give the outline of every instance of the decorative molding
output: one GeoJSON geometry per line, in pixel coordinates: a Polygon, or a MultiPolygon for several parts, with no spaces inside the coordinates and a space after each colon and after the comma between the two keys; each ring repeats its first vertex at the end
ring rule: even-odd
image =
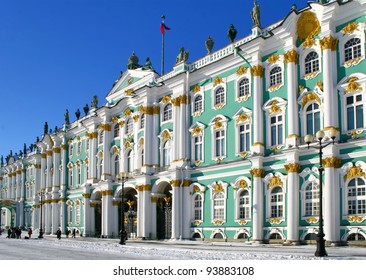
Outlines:
{"type": "Polygon", "coordinates": [[[216,193],[220,192],[224,192],[224,188],[223,187],[220,183],[216,183],[213,189],[213,192],[216,193]]]}
{"type": "Polygon", "coordinates": [[[348,221],[351,223],[362,223],[366,218],[366,216],[348,216],[348,221]]]}
{"type": "Polygon", "coordinates": [[[297,30],[298,36],[300,40],[303,40],[310,36],[314,36],[318,34],[321,30],[319,21],[317,18],[316,14],[310,11],[304,11],[301,15],[297,23],[297,30]]]}
{"type": "Polygon", "coordinates": [[[250,173],[253,177],[258,178],[263,178],[265,173],[264,169],[254,168],[250,170],[250,173]]]}
{"type": "Polygon", "coordinates": [[[102,196],[112,196],[113,194],[113,190],[103,190],[105,191],[101,191],[102,196]]]}
{"type": "Polygon", "coordinates": [[[300,167],[301,167],[299,163],[290,163],[285,165],[284,164],[285,170],[289,173],[299,173],[300,171],[300,167]]]}
{"type": "Polygon", "coordinates": [[[242,113],[239,115],[238,116],[236,120],[236,124],[238,125],[240,123],[244,122],[248,120],[250,120],[250,116],[246,115],[248,114],[242,113]]]}
{"type": "Polygon", "coordinates": [[[310,48],[314,46],[315,44],[316,46],[316,43],[313,36],[309,35],[311,36],[308,36],[302,44],[303,47],[306,48],[310,48]]]}
{"type": "Polygon", "coordinates": [[[240,220],[238,221],[237,221],[239,225],[243,226],[247,224],[249,222],[246,220],[240,220]]]}
{"type": "Polygon", "coordinates": [[[263,76],[264,68],[260,65],[255,65],[257,66],[252,66],[254,67],[250,68],[251,70],[251,74],[254,76],[258,76],[262,78],[263,76]]]}
{"type": "Polygon", "coordinates": [[[318,218],[314,217],[308,217],[310,218],[306,219],[307,222],[311,224],[319,223],[318,222],[318,218]]]}
{"type": "Polygon", "coordinates": [[[128,117],[131,116],[132,112],[128,107],[126,110],[125,108],[124,115],[124,116],[128,117]]]}
{"type": "Polygon", "coordinates": [[[358,24],[357,22],[353,22],[348,24],[340,31],[345,35],[346,34],[353,34],[354,31],[359,30],[358,28],[358,24]]]}
{"type": "Polygon", "coordinates": [[[59,147],[54,147],[53,150],[54,153],[60,153],[61,152],[61,148],[59,147]]]}
{"type": "Polygon", "coordinates": [[[111,125],[106,123],[104,124],[102,123],[98,125],[98,128],[104,131],[111,131],[111,125]]]}
{"type": "Polygon", "coordinates": [[[330,34],[329,36],[325,37],[324,38],[320,40],[320,45],[322,50],[330,49],[332,51],[336,51],[337,46],[338,42],[338,39],[333,38],[330,34]]]}
{"type": "Polygon", "coordinates": [[[345,94],[350,93],[351,93],[362,90],[362,89],[361,85],[357,82],[359,79],[358,77],[353,77],[349,78],[347,82],[348,82],[348,85],[346,91],[345,89],[345,94]]]}
{"type": "Polygon", "coordinates": [[[166,104],[170,102],[171,100],[170,96],[164,96],[161,101],[162,101],[163,104],[166,104]]]}
{"type": "Polygon", "coordinates": [[[279,56],[278,54],[274,54],[272,55],[267,59],[269,63],[274,64],[278,61],[280,57],[279,56]]]}
{"type": "Polygon", "coordinates": [[[47,155],[46,153],[42,153],[40,154],[41,158],[46,159],[47,155]]]}
{"type": "Polygon", "coordinates": [[[53,151],[51,150],[47,150],[46,152],[47,156],[52,156],[53,155],[53,151]]]}
{"type": "Polygon", "coordinates": [[[339,168],[341,164],[341,159],[339,159],[335,157],[328,157],[330,158],[326,158],[322,160],[322,163],[325,168],[339,168]]]}
{"type": "Polygon", "coordinates": [[[297,52],[295,50],[291,50],[289,51],[284,55],[284,59],[287,64],[289,63],[293,63],[298,64],[298,60],[299,56],[297,52]]]}
{"type": "Polygon", "coordinates": [[[281,187],[283,186],[283,182],[282,181],[279,177],[275,176],[273,176],[270,180],[268,186],[270,188],[277,186],[281,186],[281,187]]]}
{"type": "Polygon", "coordinates": [[[83,193],[82,196],[86,199],[90,199],[91,195],[92,194],[87,193],[83,193]]]}
{"type": "Polygon", "coordinates": [[[214,87],[218,85],[219,84],[224,83],[222,78],[220,77],[216,77],[213,82],[213,85],[214,87]]]}
{"type": "Polygon", "coordinates": [[[307,94],[303,97],[302,102],[302,107],[304,108],[305,105],[310,102],[315,100],[319,105],[321,104],[321,100],[319,96],[315,93],[313,92],[311,92],[307,94]]]}
{"type": "Polygon", "coordinates": [[[192,223],[196,226],[199,226],[202,222],[203,221],[197,220],[196,220],[192,223]]]}
{"type": "Polygon", "coordinates": [[[201,91],[201,87],[198,85],[194,85],[192,91],[194,94],[195,94],[201,91]]]}
{"type": "Polygon", "coordinates": [[[166,140],[171,139],[171,136],[169,131],[168,130],[164,130],[163,134],[162,135],[163,140],[166,140]]]}
{"type": "Polygon", "coordinates": [[[131,88],[126,90],[125,89],[125,94],[128,96],[130,96],[134,94],[134,90],[131,88]]]}
{"type": "Polygon", "coordinates": [[[271,218],[269,221],[270,224],[280,224],[283,220],[284,219],[278,218],[271,218]]]}
{"type": "Polygon", "coordinates": [[[217,226],[220,226],[225,223],[224,222],[223,220],[213,220],[212,223],[217,226]]]}
{"type": "Polygon", "coordinates": [[[282,111],[278,105],[276,105],[280,102],[276,100],[274,100],[271,104],[270,110],[269,111],[269,115],[272,115],[277,113],[281,113],[282,111]]]}
{"type": "Polygon", "coordinates": [[[347,172],[347,174],[343,177],[346,179],[350,179],[355,177],[359,177],[366,178],[366,175],[361,168],[362,167],[356,166],[352,166],[347,172]]]}
{"type": "Polygon", "coordinates": [[[239,76],[243,75],[247,73],[248,68],[241,66],[240,66],[236,72],[237,75],[239,76]]]}

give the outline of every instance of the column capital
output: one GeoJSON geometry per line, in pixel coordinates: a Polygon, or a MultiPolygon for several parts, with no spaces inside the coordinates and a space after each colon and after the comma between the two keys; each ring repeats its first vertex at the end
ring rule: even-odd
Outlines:
{"type": "Polygon", "coordinates": [[[284,58],[287,64],[292,62],[296,64],[298,64],[298,58],[299,56],[297,52],[295,51],[297,50],[292,50],[288,51],[288,52],[284,54],[284,58]]]}
{"type": "Polygon", "coordinates": [[[264,69],[263,66],[259,65],[255,65],[257,66],[253,66],[250,70],[252,75],[255,76],[263,77],[263,73],[264,69]]]}
{"type": "Polygon", "coordinates": [[[324,38],[320,40],[320,45],[322,50],[330,49],[332,51],[336,51],[337,46],[338,42],[338,39],[333,38],[330,34],[329,36],[325,37],[324,38]]]}
{"type": "Polygon", "coordinates": [[[301,167],[299,163],[290,163],[285,165],[284,164],[285,170],[289,173],[299,173],[300,171],[300,167],[301,167]]]}
{"type": "Polygon", "coordinates": [[[326,168],[339,168],[341,164],[341,159],[339,159],[335,157],[329,157],[322,160],[322,165],[326,168]]]}
{"type": "Polygon", "coordinates": [[[254,168],[250,170],[250,174],[254,177],[258,178],[262,178],[264,177],[264,173],[265,173],[264,169],[256,168],[254,168]]]}

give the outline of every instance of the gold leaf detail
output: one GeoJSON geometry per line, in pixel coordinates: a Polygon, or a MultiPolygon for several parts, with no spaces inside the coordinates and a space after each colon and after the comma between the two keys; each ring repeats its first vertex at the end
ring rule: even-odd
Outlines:
{"type": "Polygon", "coordinates": [[[236,74],[240,76],[246,74],[247,72],[247,70],[248,68],[241,66],[240,66],[236,72],[236,74]]]}
{"type": "Polygon", "coordinates": [[[318,95],[312,92],[310,93],[309,93],[303,97],[302,101],[302,105],[303,107],[308,103],[315,100],[319,104],[321,104],[321,101],[318,95]]]}
{"type": "Polygon", "coordinates": [[[195,135],[202,134],[202,129],[199,127],[195,127],[194,129],[193,127],[192,134],[195,135]]]}
{"type": "Polygon", "coordinates": [[[339,159],[335,157],[331,157],[323,159],[322,164],[325,166],[323,167],[330,168],[339,168],[341,164],[341,159],[339,159]]]}
{"type": "Polygon", "coordinates": [[[316,14],[310,11],[306,11],[301,14],[301,15],[297,23],[297,32],[300,40],[302,40],[310,36],[314,36],[318,34],[320,31],[320,24],[317,18],[316,14]]]}
{"type": "Polygon", "coordinates": [[[165,130],[162,135],[163,140],[167,140],[171,138],[171,136],[169,132],[170,131],[165,130]]]}
{"type": "Polygon", "coordinates": [[[254,177],[259,178],[263,178],[264,176],[265,171],[262,169],[254,168],[250,170],[250,174],[254,177]]]}
{"type": "Polygon", "coordinates": [[[198,85],[194,85],[193,89],[192,90],[193,93],[196,93],[200,91],[201,89],[202,88],[198,85]]]}
{"type": "Polygon", "coordinates": [[[356,22],[352,22],[347,25],[341,30],[343,34],[354,34],[352,33],[356,30],[360,30],[358,28],[358,23],[356,22]]]}
{"type": "Polygon", "coordinates": [[[128,107],[124,112],[124,115],[128,117],[129,116],[133,113],[132,112],[128,107]]]}
{"type": "Polygon", "coordinates": [[[261,65],[255,65],[257,66],[253,66],[251,69],[251,73],[254,77],[255,76],[263,77],[263,73],[264,69],[261,65]]]}
{"type": "Polygon", "coordinates": [[[268,185],[268,187],[269,187],[272,188],[270,187],[281,186],[282,188],[283,184],[283,183],[279,177],[275,176],[273,176],[270,181],[268,185]]]}
{"type": "Polygon", "coordinates": [[[348,81],[348,86],[346,90],[345,89],[345,93],[352,93],[357,91],[362,90],[362,89],[361,85],[356,81],[360,79],[356,77],[351,77],[348,81]]]}
{"type": "Polygon", "coordinates": [[[270,115],[277,113],[281,113],[282,111],[278,105],[276,104],[280,103],[276,100],[274,100],[271,104],[271,106],[269,112],[270,115]]]}
{"type": "Polygon", "coordinates": [[[134,90],[132,88],[127,90],[126,89],[125,93],[127,96],[131,96],[134,92],[134,90]]]}
{"type": "Polygon", "coordinates": [[[311,217],[306,220],[309,224],[310,223],[313,224],[318,222],[318,219],[314,217],[311,217]]]}
{"type": "Polygon", "coordinates": [[[305,40],[302,45],[303,45],[304,48],[310,48],[314,45],[316,45],[316,43],[313,36],[308,36],[305,40]]]}
{"type": "Polygon", "coordinates": [[[224,190],[221,184],[216,184],[214,187],[214,188],[213,192],[216,193],[220,192],[224,192],[224,190]]]}
{"type": "Polygon", "coordinates": [[[366,174],[362,171],[361,167],[357,166],[354,166],[350,168],[347,173],[344,177],[346,179],[350,179],[356,177],[360,177],[365,178],[366,176],[366,174]]]}
{"type": "Polygon", "coordinates": [[[298,63],[298,59],[299,55],[298,54],[295,50],[290,50],[292,51],[288,51],[284,56],[284,60],[285,58],[286,63],[292,63],[292,62],[296,64],[298,63]]]}
{"type": "Polygon", "coordinates": [[[244,188],[248,186],[247,182],[244,180],[240,180],[239,183],[239,188],[244,188]]]}
{"type": "Polygon", "coordinates": [[[331,51],[335,51],[337,47],[338,41],[339,40],[334,38],[330,35],[320,40],[320,45],[322,50],[330,49],[331,51]]]}
{"type": "Polygon", "coordinates": [[[299,173],[300,171],[300,164],[298,163],[291,163],[284,165],[285,169],[288,173],[299,173]]]}
{"type": "Polygon", "coordinates": [[[279,59],[279,55],[278,54],[274,54],[272,55],[268,58],[268,62],[272,64],[276,63],[279,59]]]}
{"type": "Polygon", "coordinates": [[[223,83],[223,79],[220,77],[216,77],[213,82],[213,85],[214,87],[219,84],[223,83]]]}

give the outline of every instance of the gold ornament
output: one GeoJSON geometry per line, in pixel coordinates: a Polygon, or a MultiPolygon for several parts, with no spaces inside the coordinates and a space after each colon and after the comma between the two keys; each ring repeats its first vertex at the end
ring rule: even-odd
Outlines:
{"type": "Polygon", "coordinates": [[[302,45],[303,45],[304,48],[310,48],[314,45],[316,45],[316,43],[313,36],[308,36],[305,40],[302,45]]]}
{"type": "Polygon", "coordinates": [[[224,190],[221,184],[217,183],[218,184],[215,184],[213,192],[216,193],[220,192],[224,192],[224,190]]]}
{"type": "Polygon", "coordinates": [[[125,94],[128,96],[131,96],[134,92],[135,91],[131,88],[132,89],[125,90],[125,94]]]}
{"type": "Polygon", "coordinates": [[[272,188],[270,187],[281,186],[282,188],[283,184],[283,183],[279,177],[275,176],[273,176],[270,181],[268,185],[268,187],[269,187],[272,188]]]}
{"type": "Polygon", "coordinates": [[[357,166],[354,166],[350,168],[347,173],[344,177],[346,179],[350,179],[356,177],[360,177],[365,178],[366,176],[366,174],[362,171],[361,167],[357,166]]]}
{"type": "Polygon", "coordinates": [[[256,168],[254,168],[250,170],[250,173],[253,177],[258,178],[263,178],[265,173],[266,172],[262,169],[256,168]]]}
{"type": "Polygon", "coordinates": [[[240,180],[239,183],[239,188],[244,188],[248,186],[247,182],[244,180],[240,180]]]}
{"type": "Polygon", "coordinates": [[[124,115],[128,117],[129,116],[133,113],[132,112],[128,107],[124,112],[124,115]]]}
{"type": "Polygon", "coordinates": [[[320,45],[322,50],[330,49],[331,51],[335,51],[337,47],[338,41],[338,39],[334,39],[330,34],[329,36],[325,37],[324,38],[320,40],[320,45]]]}
{"type": "Polygon", "coordinates": [[[290,50],[292,51],[288,51],[284,56],[284,60],[285,58],[286,63],[293,63],[297,64],[298,63],[298,59],[299,55],[298,54],[295,50],[290,50]]]}
{"type": "Polygon", "coordinates": [[[314,36],[318,34],[320,31],[320,24],[317,18],[316,14],[310,11],[306,11],[301,14],[301,15],[297,23],[297,30],[298,36],[300,40],[303,40],[310,36],[314,36]]]}
{"type": "Polygon", "coordinates": [[[171,138],[171,136],[169,132],[170,131],[165,130],[162,135],[163,140],[167,140],[171,138]]]}
{"type": "Polygon", "coordinates": [[[274,100],[271,104],[271,106],[269,112],[270,115],[277,113],[281,113],[282,111],[279,106],[276,105],[279,103],[277,100],[274,100]]]}
{"type": "Polygon", "coordinates": [[[360,30],[358,28],[358,23],[356,22],[352,22],[347,25],[341,30],[343,34],[354,34],[352,33],[356,30],[360,30]]]}
{"type": "Polygon", "coordinates": [[[251,73],[254,77],[255,76],[263,77],[263,73],[264,69],[261,65],[255,65],[257,66],[253,66],[251,69],[251,73]]]}
{"type": "Polygon", "coordinates": [[[196,93],[200,91],[201,89],[202,88],[198,85],[194,85],[192,91],[194,93],[196,93]]]}
{"type": "Polygon", "coordinates": [[[219,84],[223,83],[223,79],[220,77],[216,77],[213,82],[213,85],[214,87],[219,84]]]}
{"type": "Polygon", "coordinates": [[[318,104],[321,104],[321,101],[318,95],[312,92],[307,94],[303,97],[302,102],[303,109],[305,105],[310,102],[315,100],[318,104]]]}
{"type": "Polygon", "coordinates": [[[291,163],[284,165],[285,169],[288,173],[299,173],[300,171],[300,164],[298,163],[291,163]]]}
{"type": "Polygon", "coordinates": [[[198,135],[202,134],[202,129],[199,127],[195,127],[194,129],[193,127],[192,134],[194,135],[198,135]]]}
{"type": "Polygon", "coordinates": [[[241,66],[240,66],[236,72],[237,75],[239,76],[243,75],[247,73],[248,68],[241,66]]]}
{"type": "Polygon", "coordinates": [[[322,160],[322,164],[323,164],[325,168],[339,168],[341,164],[341,159],[339,159],[335,157],[328,157],[330,158],[326,158],[322,160]]]}
{"type": "Polygon", "coordinates": [[[362,89],[361,85],[356,81],[360,79],[357,77],[351,77],[348,81],[348,86],[346,90],[345,89],[345,94],[350,93],[356,92],[357,91],[362,90],[362,89]]]}
{"type": "Polygon", "coordinates": [[[274,54],[272,55],[268,58],[268,62],[272,64],[274,64],[279,60],[279,56],[278,54],[274,54]]]}

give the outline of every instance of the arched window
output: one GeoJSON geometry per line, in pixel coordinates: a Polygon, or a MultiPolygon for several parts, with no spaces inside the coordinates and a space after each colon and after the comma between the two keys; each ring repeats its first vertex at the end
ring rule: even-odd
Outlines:
{"type": "Polygon", "coordinates": [[[117,176],[119,173],[119,168],[120,170],[119,165],[120,159],[118,155],[116,155],[114,159],[114,176],[117,176]]]}
{"type": "Polygon", "coordinates": [[[72,187],[73,185],[73,167],[69,168],[68,172],[69,176],[69,186],[72,187]]]}
{"type": "Polygon", "coordinates": [[[72,214],[73,212],[72,205],[69,205],[67,208],[68,212],[67,210],[68,222],[70,225],[72,222],[72,214]]]}
{"type": "Polygon", "coordinates": [[[366,213],[366,189],[365,182],[363,179],[359,178],[354,178],[348,183],[347,192],[348,211],[348,215],[365,215],[366,213]]]}
{"type": "Polygon", "coordinates": [[[218,87],[220,88],[216,89],[214,99],[214,105],[218,105],[226,103],[225,102],[225,91],[223,87],[218,87]]]}
{"type": "Polygon", "coordinates": [[[163,160],[163,167],[170,166],[171,160],[171,143],[168,139],[163,145],[163,154],[162,152],[163,160]]]}
{"type": "Polygon", "coordinates": [[[79,166],[81,165],[77,166],[77,185],[80,185],[81,183],[81,166],[79,166]]]}
{"type": "Polygon", "coordinates": [[[318,104],[316,103],[311,103],[306,109],[306,134],[315,135],[316,132],[320,130],[320,109],[318,104]]]}
{"type": "Polygon", "coordinates": [[[77,143],[77,154],[79,155],[81,153],[82,147],[82,143],[83,142],[79,141],[77,143]]]}
{"type": "Polygon", "coordinates": [[[72,157],[73,153],[73,146],[74,148],[73,144],[70,144],[69,147],[69,157],[72,157]]]}
{"type": "Polygon", "coordinates": [[[364,123],[363,102],[363,98],[362,93],[358,94],[355,94],[346,98],[347,121],[347,130],[359,129],[364,127],[364,123]]]}
{"type": "Polygon", "coordinates": [[[168,104],[164,107],[163,114],[163,121],[167,121],[172,119],[172,104],[168,103],[170,104],[168,104]]]}
{"type": "Polygon", "coordinates": [[[131,134],[133,131],[133,119],[131,118],[129,118],[126,123],[126,131],[125,129],[126,134],[131,134]]]}
{"type": "Polygon", "coordinates": [[[194,100],[194,110],[195,114],[197,112],[199,112],[203,110],[203,99],[201,95],[200,94],[196,96],[194,100]]]}
{"type": "Polygon", "coordinates": [[[352,38],[345,43],[344,53],[346,62],[350,60],[352,60],[361,57],[361,40],[358,38],[352,38]]]}
{"type": "Polygon", "coordinates": [[[203,207],[202,200],[202,196],[199,194],[198,193],[195,197],[194,202],[194,219],[197,220],[202,220],[202,205],[203,207]]]}
{"type": "Polygon", "coordinates": [[[225,208],[224,194],[221,192],[214,194],[213,199],[213,219],[216,220],[224,220],[225,216],[224,206],[225,208]]]}
{"type": "Polygon", "coordinates": [[[281,187],[274,187],[271,193],[271,204],[270,202],[271,210],[271,218],[282,218],[284,213],[284,209],[283,192],[281,187]]]}
{"type": "Polygon", "coordinates": [[[282,83],[282,71],[281,67],[277,66],[272,69],[271,68],[270,75],[270,87],[273,86],[278,85],[282,83]]]}
{"type": "Polygon", "coordinates": [[[119,137],[120,131],[120,126],[117,122],[117,124],[115,124],[114,129],[114,138],[119,137]]]}
{"type": "Polygon", "coordinates": [[[250,94],[249,79],[247,78],[242,79],[239,83],[239,92],[238,96],[239,98],[241,97],[248,96],[250,94]]]}
{"type": "Polygon", "coordinates": [[[305,187],[305,216],[318,216],[319,214],[319,192],[318,185],[316,184],[311,183],[305,187]]]}
{"type": "Polygon", "coordinates": [[[353,233],[355,234],[350,234],[347,239],[347,241],[365,241],[365,237],[362,234],[358,233],[353,233]]]}
{"type": "Polygon", "coordinates": [[[239,198],[239,219],[250,219],[250,196],[248,190],[244,190],[240,193],[239,198]]]}
{"type": "Polygon", "coordinates": [[[133,173],[133,154],[131,149],[129,152],[128,150],[127,157],[127,172],[131,173],[132,171],[133,173]]]}
{"type": "Polygon", "coordinates": [[[140,129],[143,129],[145,126],[145,114],[141,114],[140,121],[140,129]]]}
{"type": "Polygon", "coordinates": [[[305,74],[308,74],[313,73],[319,71],[319,57],[317,53],[318,52],[312,51],[305,57],[305,74]]]}

